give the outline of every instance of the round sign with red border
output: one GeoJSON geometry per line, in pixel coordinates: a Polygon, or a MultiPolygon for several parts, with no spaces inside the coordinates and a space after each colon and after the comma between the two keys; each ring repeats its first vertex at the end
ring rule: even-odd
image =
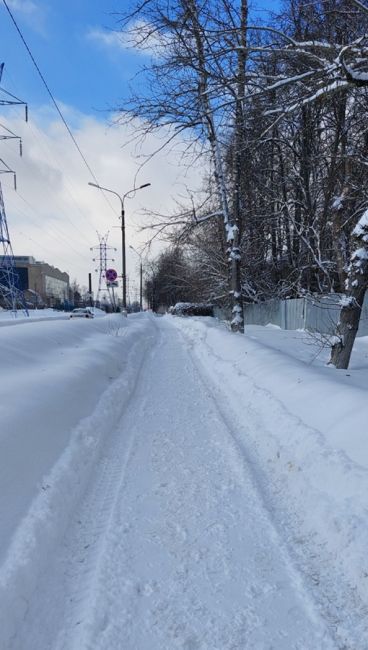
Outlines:
{"type": "Polygon", "coordinates": [[[117,273],[115,269],[107,269],[106,274],[106,280],[110,282],[114,282],[117,278],[117,273]]]}

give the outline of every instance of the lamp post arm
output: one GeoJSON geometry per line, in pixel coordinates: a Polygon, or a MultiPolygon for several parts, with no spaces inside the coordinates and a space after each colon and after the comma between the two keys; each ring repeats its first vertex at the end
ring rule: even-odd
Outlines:
{"type": "MultiPolygon", "coordinates": [[[[89,182],[88,184],[101,190],[113,194],[119,198],[121,206],[121,234],[122,242],[121,240],[122,256],[122,306],[125,311],[126,307],[126,257],[125,250],[126,246],[125,241],[125,218],[124,201],[129,195],[134,194],[139,190],[151,185],[151,183],[146,183],[138,187],[133,188],[127,192],[121,198],[120,194],[115,191],[108,188],[103,187],[95,183],[89,182]]],[[[141,309],[142,307],[142,287],[141,289],[141,309]]],[[[141,288],[142,286],[142,268],[141,269],[141,288]]],[[[142,261],[140,266],[142,267],[142,261]]]]}
{"type": "Polygon", "coordinates": [[[95,187],[99,189],[107,192],[113,194],[119,198],[121,205],[122,212],[124,208],[123,201],[123,200],[119,193],[110,189],[103,187],[94,183],[89,182],[88,185],[95,187]]]}
{"type": "Polygon", "coordinates": [[[129,197],[130,194],[134,194],[137,190],[138,189],[134,188],[130,190],[124,194],[122,199],[122,203],[124,206],[124,202],[127,197],[129,197]]]}
{"type": "Polygon", "coordinates": [[[151,185],[151,183],[146,183],[140,186],[136,187],[135,187],[130,190],[124,194],[122,200],[122,204],[124,205],[125,198],[126,198],[131,194],[135,195],[135,194],[138,190],[142,189],[151,185]]]}
{"type": "Polygon", "coordinates": [[[142,259],[142,254],[138,251],[131,245],[129,245],[129,248],[135,252],[140,259],[141,261],[142,259]]]}
{"type": "Polygon", "coordinates": [[[124,210],[124,204],[125,198],[126,198],[131,194],[135,194],[138,190],[142,189],[151,185],[151,183],[146,183],[140,186],[132,188],[121,197],[121,195],[115,191],[112,190],[108,188],[106,188],[95,183],[89,182],[88,185],[95,187],[99,189],[113,194],[118,197],[121,203],[121,208],[123,212],[124,210]]]}

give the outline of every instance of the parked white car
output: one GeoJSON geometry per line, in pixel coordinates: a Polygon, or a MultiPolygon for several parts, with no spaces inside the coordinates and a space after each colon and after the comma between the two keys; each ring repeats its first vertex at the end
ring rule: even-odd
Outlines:
{"type": "Polygon", "coordinates": [[[87,308],[76,308],[71,312],[70,317],[71,318],[94,318],[94,314],[91,309],[87,308]]]}

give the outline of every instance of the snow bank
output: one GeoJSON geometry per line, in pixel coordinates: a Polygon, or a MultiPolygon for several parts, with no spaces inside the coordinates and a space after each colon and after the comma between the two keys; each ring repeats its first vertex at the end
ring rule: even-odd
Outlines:
{"type": "MultiPolygon", "coordinates": [[[[356,353],[350,371],[338,371],[324,365],[321,359],[312,361],[317,352],[305,343],[306,333],[277,331],[269,328],[249,327],[245,336],[232,334],[212,319],[172,319],[190,344],[202,372],[212,386],[224,414],[235,424],[234,437],[240,446],[253,456],[256,475],[273,513],[279,512],[281,506],[294,536],[290,541],[299,563],[310,562],[307,571],[314,565],[313,581],[318,584],[330,579],[324,572],[330,576],[338,572],[347,585],[344,594],[337,583],[334,597],[344,608],[344,598],[351,606],[357,592],[364,603],[368,604],[367,516],[368,500],[368,449],[367,430],[368,412],[366,388],[368,377],[368,337],[359,341],[360,356],[356,353]],[[325,568],[334,564],[332,572],[325,568]]],[[[355,604],[355,612],[359,621],[359,600],[355,604]]]]}
{"type": "Polygon", "coordinates": [[[0,310],[0,327],[30,323],[34,321],[42,321],[54,319],[61,320],[69,319],[70,313],[59,311],[48,308],[41,310],[29,310],[29,317],[23,311],[19,310],[15,313],[7,310],[0,310]]]}
{"type": "Polygon", "coordinates": [[[2,423],[0,440],[1,450],[0,456],[1,532],[0,600],[2,608],[2,623],[0,631],[0,647],[7,647],[36,587],[38,577],[46,563],[53,545],[63,534],[66,524],[84,489],[104,441],[118,421],[133,390],[145,352],[154,334],[152,319],[136,317],[125,318],[115,315],[105,319],[30,324],[26,327],[0,329],[1,354],[9,382],[0,386],[2,423]]]}

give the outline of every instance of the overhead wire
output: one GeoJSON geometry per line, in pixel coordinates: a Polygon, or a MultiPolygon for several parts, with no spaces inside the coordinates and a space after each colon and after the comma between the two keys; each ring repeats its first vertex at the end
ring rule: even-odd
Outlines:
{"type": "MultiPolygon", "coordinates": [[[[29,123],[28,126],[34,138],[35,142],[39,142],[41,139],[40,145],[45,155],[51,164],[61,171],[65,180],[65,187],[72,202],[83,218],[88,226],[91,226],[91,223],[87,216],[78,203],[73,194],[72,187],[68,187],[72,185],[66,172],[62,169],[62,165],[54,153],[49,144],[48,139],[43,131],[39,129],[36,123],[29,123]]],[[[77,226],[76,226],[66,214],[66,217],[73,227],[81,232],[77,226]]],[[[18,107],[14,107],[14,112],[20,117],[20,110],[18,107]]],[[[83,237],[85,236],[83,232],[83,237]]],[[[14,79],[13,84],[14,86],[14,79]]]]}
{"type": "MultiPolygon", "coordinates": [[[[39,129],[36,123],[30,123],[29,127],[35,141],[41,138],[41,146],[46,157],[53,166],[60,169],[65,180],[65,188],[72,202],[87,224],[91,226],[90,221],[77,202],[73,194],[72,186],[69,188],[68,177],[62,167],[60,160],[58,160],[50,146],[48,139],[44,133],[39,129]]],[[[90,257],[75,249],[70,242],[69,236],[53,225],[54,230],[51,230],[50,225],[43,233],[64,246],[66,246],[75,253],[90,263],[90,257]]],[[[59,211],[63,214],[65,218],[81,237],[85,240],[85,234],[67,214],[67,209],[58,207],[59,211]]],[[[28,220],[38,229],[41,230],[41,226],[20,208],[19,206],[13,205],[13,209],[21,215],[27,216],[28,220]]],[[[37,216],[38,212],[32,204],[28,201],[17,191],[17,196],[22,200],[33,213],[37,216]]],[[[14,105],[12,110],[20,117],[21,112],[18,106],[14,105]]],[[[15,78],[11,79],[12,84],[15,88],[15,92],[20,92],[16,87],[15,78]]],[[[11,146],[6,140],[3,145],[9,145],[9,154],[12,159],[11,146]]],[[[48,253],[47,249],[38,242],[39,246],[48,253]]],[[[79,268],[85,270],[80,264],[76,263],[79,268]]],[[[10,132],[8,128],[3,125],[3,129],[10,132]]],[[[29,240],[35,243],[33,239],[28,236],[29,240]]],[[[7,76],[11,77],[9,72],[7,76]]],[[[46,190],[50,189],[46,186],[46,190]]]]}
{"type": "MultiPolygon", "coordinates": [[[[19,235],[25,239],[30,241],[35,245],[40,248],[41,248],[47,253],[49,253],[49,250],[44,246],[38,242],[36,241],[26,233],[20,230],[16,230],[12,229],[12,234],[14,233],[18,235],[19,235]]],[[[22,212],[20,210],[16,209],[20,212],[22,212]]]]}
{"type": "MultiPolygon", "coordinates": [[[[23,35],[6,1],[2,1],[16,29],[47,92],[77,151],[88,171],[99,186],[99,181],[90,166],[78,143],[60,109],[23,35]]],[[[55,229],[55,234],[48,228],[48,236],[61,243],[63,237],[68,247],[72,250],[79,256],[89,260],[86,256],[82,254],[72,246],[67,236],[55,229]]],[[[72,193],[72,189],[66,184],[67,191],[72,201],[84,219],[90,224],[89,220],[81,209],[72,193]]],[[[47,146],[48,152],[48,158],[53,157],[53,153],[45,136],[35,124],[35,127],[42,138],[43,142],[43,147],[47,146]]],[[[19,198],[36,214],[36,210],[23,196],[18,193],[19,198]]],[[[102,191],[105,200],[116,217],[116,211],[106,196],[102,191]]],[[[67,215],[67,219],[76,230],[85,237],[85,235],[71,220],[67,215]]],[[[13,207],[19,214],[26,214],[18,206],[13,207]]],[[[27,215],[29,220],[38,228],[42,227],[37,223],[27,215]]],[[[61,168],[63,175],[66,175],[59,162],[56,166],[61,168]]],[[[18,106],[14,106],[14,109],[19,112],[18,106]]],[[[48,249],[42,246],[44,250],[48,249]]],[[[32,238],[28,237],[33,242],[32,238]]]]}
{"type": "MultiPolygon", "coordinates": [[[[29,234],[22,231],[23,230],[15,229],[17,230],[12,229],[12,233],[19,235],[25,239],[30,241],[37,247],[42,249],[49,254],[50,250],[45,246],[38,241],[34,240],[29,234]]],[[[13,207],[13,210],[21,215],[26,216],[29,220],[29,215],[18,207],[13,207]]],[[[46,234],[51,238],[59,241],[58,237],[49,232],[46,234]]],[[[75,266],[79,267],[80,270],[86,270],[82,266],[77,263],[73,262],[75,266]]],[[[30,219],[34,226],[40,229],[40,226],[31,219],[30,219]]]]}
{"type": "MultiPolygon", "coordinates": [[[[70,243],[70,239],[69,235],[63,232],[53,224],[51,225],[56,234],[52,235],[51,227],[49,224],[47,229],[41,228],[40,224],[32,219],[28,216],[29,221],[37,228],[42,229],[43,234],[49,235],[58,240],[58,242],[64,245],[62,239],[63,239],[68,247],[81,258],[90,261],[90,257],[82,253],[78,250],[70,243]]],[[[14,196],[21,200],[34,214],[37,217],[39,217],[39,210],[33,205],[18,191],[17,191],[14,196]]],[[[11,210],[17,210],[21,214],[27,215],[17,206],[13,203],[11,210]]],[[[83,238],[85,241],[85,234],[80,229],[76,228],[83,238]]]]}
{"type": "MultiPolygon", "coordinates": [[[[22,210],[19,206],[12,202],[12,206],[11,210],[16,212],[20,215],[26,216],[28,221],[32,223],[33,227],[42,230],[43,234],[62,245],[67,247],[80,258],[82,258],[90,264],[91,258],[78,250],[71,244],[69,235],[63,232],[60,228],[53,224],[52,229],[49,223],[46,230],[42,228],[38,222],[30,217],[30,214],[22,210]]],[[[85,243],[85,233],[69,218],[65,209],[59,207],[59,210],[64,216],[70,224],[82,238],[85,243]]],[[[40,212],[17,190],[15,196],[23,202],[34,214],[37,218],[40,212]]],[[[11,144],[7,141],[3,143],[9,150],[7,157],[14,163],[11,144]]],[[[43,146],[44,154],[50,159],[49,151],[50,151],[46,137],[44,137],[44,142],[47,147],[43,146]]],[[[72,263],[85,273],[85,268],[77,262],[72,263]]],[[[47,252],[49,252],[39,241],[37,245],[47,252]]],[[[28,239],[34,243],[36,243],[29,235],[28,239]]],[[[46,183],[45,188],[47,192],[49,189],[46,183]]],[[[43,135],[41,131],[38,132],[43,135]]],[[[72,199],[72,195],[69,193],[72,199]]]]}
{"type": "MultiPolygon", "coordinates": [[[[69,240],[68,236],[61,231],[53,224],[52,227],[56,234],[56,237],[60,244],[61,238],[64,239],[66,243],[73,252],[77,253],[79,257],[82,257],[87,260],[91,259],[73,247],[69,240]]],[[[17,191],[17,195],[26,206],[33,211],[35,215],[38,216],[38,213],[31,203],[20,194],[17,191]]],[[[41,228],[41,226],[37,223],[37,227],[41,228]]],[[[32,219],[32,222],[35,226],[35,223],[32,219]]],[[[49,232],[49,227],[48,230],[49,232]]]]}
{"type": "MultiPolygon", "coordinates": [[[[85,233],[78,227],[76,223],[74,223],[68,215],[66,209],[59,206],[58,210],[79,235],[84,242],[85,238],[85,233]]],[[[44,188],[49,195],[52,201],[54,196],[47,184],[45,183],[44,188]]],[[[10,160],[13,164],[13,168],[15,168],[14,156],[11,151],[7,156],[8,160],[10,160]]],[[[35,212],[36,212],[35,208],[29,204],[31,208],[35,212]]],[[[92,225],[88,221],[89,226],[92,225]]],[[[18,193],[19,196],[19,192],[18,193]]]]}
{"type": "MultiPolygon", "coordinates": [[[[44,86],[56,110],[76,148],[86,167],[97,185],[101,185],[90,166],[78,143],[69,126],[45,79],[18,25],[8,5],[6,0],[2,1],[19,35],[44,86]]],[[[111,209],[116,215],[116,212],[104,193],[104,198],[111,209]]]]}

